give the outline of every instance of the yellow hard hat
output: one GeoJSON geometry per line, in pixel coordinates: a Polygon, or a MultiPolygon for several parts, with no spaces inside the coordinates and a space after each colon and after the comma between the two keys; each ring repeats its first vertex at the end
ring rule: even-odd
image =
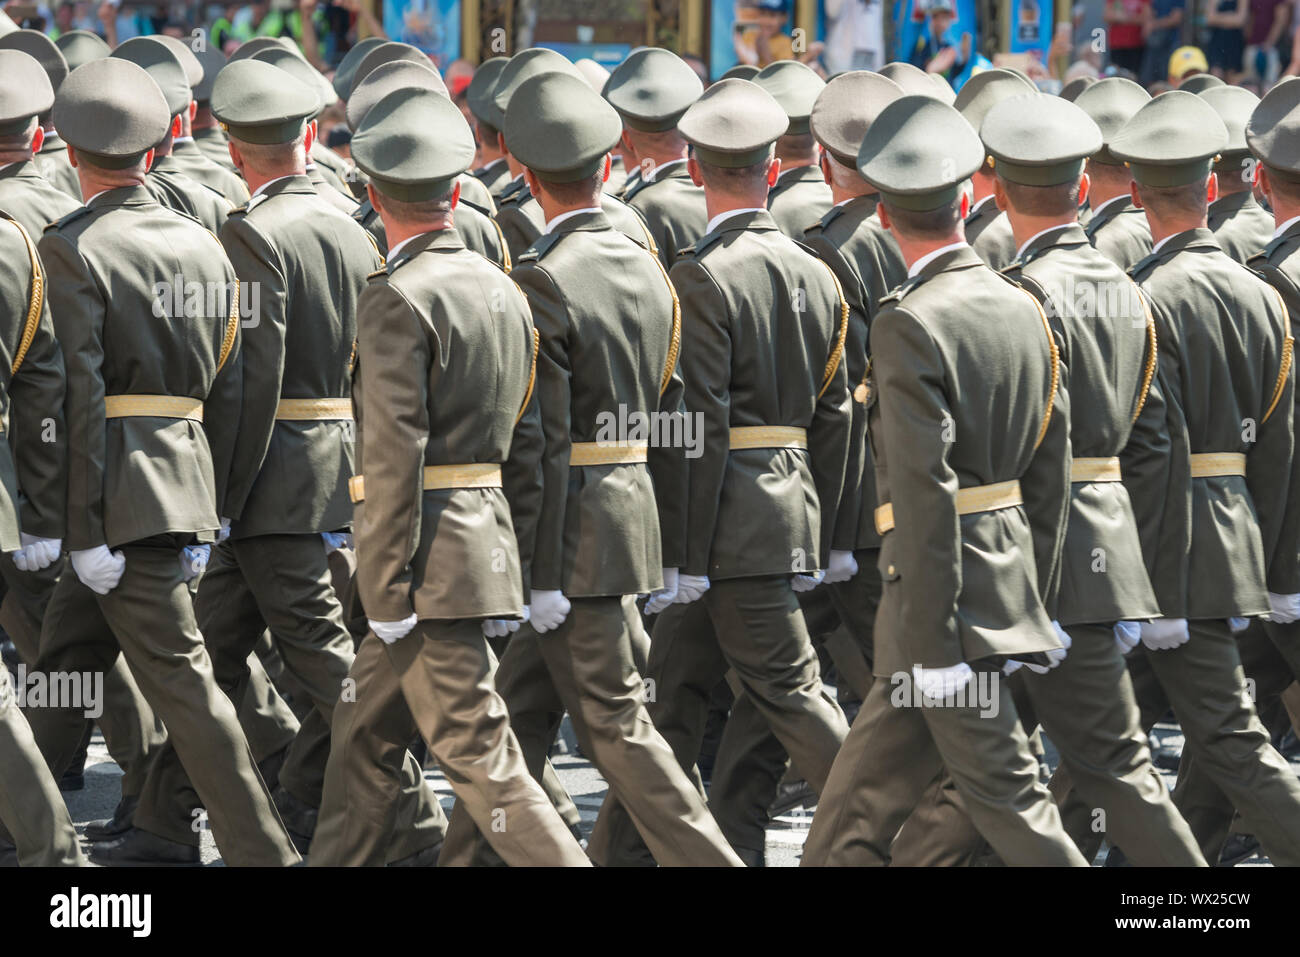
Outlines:
{"type": "Polygon", "coordinates": [[[1175,50],[1170,59],[1169,63],[1168,72],[1171,79],[1180,79],[1187,74],[1193,72],[1208,72],[1208,62],[1202,50],[1194,46],[1184,46],[1175,50]]]}

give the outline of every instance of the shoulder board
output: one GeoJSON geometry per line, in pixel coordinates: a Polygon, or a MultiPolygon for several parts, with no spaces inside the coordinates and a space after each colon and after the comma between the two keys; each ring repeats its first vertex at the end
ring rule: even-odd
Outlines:
{"type": "Polygon", "coordinates": [[[0,219],[7,220],[13,222],[17,222],[15,218],[10,214],[2,209],[0,209],[0,219]]]}
{"type": "Polygon", "coordinates": [[[540,236],[517,260],[521,263],[539,261],[568,233],[551,232],[540,236]]]}
{"type": "Polygon", "coordinates": [[[1300,238],[1294,235],[1284,234],[1272,240],[1267,244],[1262,253],[1251,258],[1251,261],[1261,258],[1268,259],[1279,249],[1289,242],[1300,238]]]}
{"type": "Polygon", "coordinates": [[[1136,279],[1140,274],[1150,267],[1162,261],[1165,257],[1163,251],[1159,252],[1152,252],[1132,266],[1128,271],[1128,275],[1132,278],[1136,279]]]}
{"type": "Polygon", "coordinates": [[[675,259],[679,260],[693,256],[696,251],[696,246],[693,244],[684,247],[678,250],[675,259]]]}
{"type": "Polygon", "coordinates": [[[1011,274],[1020,270],[1027,264],[1025,260],[1018,257],[1006,265],[995,271],[1010,279],[1011,274]]]}
{"type": "Polygon", "coordinates": [[[890,304],[899,302],[911,291],[925,281],[922,277],[918,276],[909,279],[905,281],[879,300],[879,305],[883,307],[890,304]]]}
{"type": "Polygon", "coordinates": [[[1044,306],[1049,302],[1050,298],[1048,291],[1037,281],[1031,277],[1021,273],[1014,278],[1007,272],[1013,267],[1008,267],[999,273],[1008,283],[1030,293],[1044,306]]]}
{"type": "Polygon", "coordinates": [[[490,217],[495,214],[482,205],[474,202],[466,198],[463,197],[458,201],[471,208],[472,208],[486,216],[490,217]]]}
{"type": "Polygon", "coordinates": [[[809,231],[819,227],[823,229],[827,227],[844,212],[845,206],[838,205],[832,207],[819,221],[806,229],[805,234],[809,231]]]}
{"type": "Polygon", "coordinates": [[[384,267],[371,272],[367,276],[367,280],[373,280],[379,278],[388,276],[388,269],[384,267]]]}
{"type": "Polygon", "coordinates": [[[723,234],[720,230],[715,230],[714,232],[698,241],[691,249],[693,255],[698,256],[702,254],[721,239],[723,234]]]}
{"type": "Polygon", "coordinates": [[[88,206],[83,205],[59,219],[45,226],[44,231],[57,230],[92,212],[88,206]]]}

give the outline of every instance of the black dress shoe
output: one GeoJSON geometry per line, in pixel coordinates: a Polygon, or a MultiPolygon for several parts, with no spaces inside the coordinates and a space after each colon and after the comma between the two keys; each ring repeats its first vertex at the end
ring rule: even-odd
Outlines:
{"type": "Polygon", "coordinates": [[[1261,853],[1261,847],[1259,842],[1253,835],[1239,834],[1234,833],[1229,835],[1221,851],[1217,867],[1232,867],[1261,853]]]}
{"type": "Polygon", "coordinates": [[[318,809],[310,806],[297,798],[281,786],[276,788],[272,794],[272,799],[298,852],[304,856],[308,854],[318,817],[318,809]]]}
{"type": "Polygon", "coordinates": [[[112,817],[88,823],[84,829],[84,837],[92,843],[112,840],[125,834],[133,826],[133,815],[139,800],[136,796],[123,795],[116,808],[112,817]]]}
{"type": "Polygon", "coordinates": [[[391,862],[385,866],[392,867],[436,867],[443,843],[440,841],[399,860],[391,862]]]}
{"type": "Polygon", "coordinates": [[[0,841],[0,868],[19,867],[18,861],[17,850],[15,845],[0,841]]]}
{"type": "Polygon", "coordinates": [[[83,773],[67,773],[61,777],[58,783],[58,789],[63,793],[79,791],[83,790],[85,786],[85,778],[83,773]]]}
{"type": "Polygon", "coordinates": [[[175,842],[137,828],[132,828],[123,835],[111,841],[91,845],[89,852],[90,859],[99,865],[120,867],[141,866],[196,866],[200,864],[200,847],[175,842]]]}
{"type": "Polygon", "coordinates": [[[782,782],[769,809],[769,816],[776,817],[797,807],[812,808],[817,805],[817,794],[807,781],[782,782]]]}

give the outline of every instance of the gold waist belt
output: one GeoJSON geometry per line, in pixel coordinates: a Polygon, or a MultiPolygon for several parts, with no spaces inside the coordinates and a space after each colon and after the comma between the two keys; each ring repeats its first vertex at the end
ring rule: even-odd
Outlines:
{"type": "MultiPolygon", "coordinates": [[[[425,491],[431,490],[469,488],[502,488],[501,465],[492,463],[475,463],[473,464],[425,466],[423,470],[423,487],[425,491]]],[[[348,487],[351,500],[355,503],[363,501],[365,497],[363,475],[356,475],[349,479],[348,487]]]]}
{"type": "Polygon", "coordinates": [[[1190,467],[1191,477],[1198,478],[1225,476],[1246,476],[1246,454],[1220,452],[1222,453],[1202,453],[1190,455],[1190,467]]]}
{"type": "Polygon", "coordinates": [[[288,421],[337,420],[353,420],[351,398],[320,398],[318,399],[280,399],[275,415],[275,420],[288,421]]]}
{"type": "Polygon", "coordinates": [[[571,444],[571,449],[569,463],[571,467],[646,463],[648,459],[648,443],[604,444],[596,442],[577,442],[571,444]]]}
{"type": "Polygon", "coordinates": [[[105,418],[138,417],[159,417],[177,419],[187,419],[199,422],[203,421],[203,401],[190,397],[178,396],[133,394],[135,395],[105,395],[105,418]]]}
{"type": "MultiPolygon", "coordinates": [[[[956,496],[956,510],[959,515],[965,515],[998,510],[1024,504],[1018,479],[1005,482],[958,489],[956,496]]],[[[884,535],[895,527],[892,504],[887,503],[875,509],[875,526],[878,534],[884,535]]]]}
{"type": "Polygon", "coordinates": [[[1101,482],[1118,482],[1122,481],[1120,461],[1118,457],[1081,457],[1072,460],[1070,478],[1072,483],[1101,482]]]}
{"type": "Polygon", "coordinates": [[[807,449],[807,435],[804,427],[758,426],[756,427],[734,427],[729,430],[729,447],[732,451],[748,449],[783,448],[798,449],[807,449]]]}

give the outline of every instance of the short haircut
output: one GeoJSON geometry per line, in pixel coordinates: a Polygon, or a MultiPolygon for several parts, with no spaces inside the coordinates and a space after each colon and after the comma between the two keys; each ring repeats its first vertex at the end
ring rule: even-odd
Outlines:
{"type": "Polygon", "coordinates": [[[892,225],[900,234],[908,238],[923,239],[941,239],[952,235],[961,221],[961,196],[959,195],[951,201],[935,209],[923,211],[911,210],[891,205],[888,199],[882,199],[892,225]]]}
{"type": "Polygon", "coordinates": [[[118,160],[112,167],[104,165],[103,159],[92,154],[87,153],[74,147],[74,152],[78,166],[91,167],[112,174],[120,174],[123,179],[127,178],[133,174],[146,172],[145,167],[145,161],[147,157],[147,151],[138,155],[133,163],[122,166],[118,160]]]}
{"type": "Polygon", "coordinates": [[[765,189],[768,174],[771,164],[771,157],[755,164],[739,167],[730,167],[716,166],[699,160],[697,155],[697,160],[705,188],[711,191],[732,195],[765,189]]]}
{"type": "Polygon", "coordinates": [[[22,153],[31,149],[37,127],[36,122],[30,122],[26,130],[21,132],[6,134],[0,137],[0,153],[22,153]]]}
{"type": "Polygon", "coordinates": [[[1153,187],[1138,182],[1138,191],[1143,207],[1150,209],[1158,217],[1165,217],[1173,215],[1205,215],[1208,204],[1207,195],[1208,175],[1187,184],[1170,187],[1153,187]]]}
{"type": "Polygon", "coordinates": [[[306,160],[305,130],[294,139],[288,142],[275,144],[256,144],[232,137],[241,155],[247,164],[257,171],[276,171],[294,163],[299,154],[306,160]]]}
{"type": "Polygon", "coordinates": [[[1272,191],[1289,204],[1300,204],[1300,182],[1284,179],[1276,171],[1268,169],[1269,181],[1272,191]]]}
{"type": "Polygon", "coordinates": [[[452,187],[440,197],[417,201],[402,201],[390,197],[376,186],[376,191],[380,196],[380,201],[383,211],[396,221],[403,223],[424,223],[442,218],[453,212],[451,200],[455,187],[454,182],[452,187]]]}
{"type": "Polygon", "coordinates": [[[1077,214],[1079,195],[1079,181],[1075,179],[1068,183],[1049,186],[1034,186],[1017,183],[998,177],[1011,205],[1019,213],[1030,216],[1071,216],[1077,214]]]}
{"type": "Polygon", "coordinates": [[[824,152],[831,175],[832,185],[846,190],[859,189],[865,185],[865,181],[855,166],[844,163],[828,152],[824,152]]]}
{"type": "Polygon", "coordinates": [[[534,171],[548,194],[560,205],[571,205],[581,202],[598,202],[604,184],[604,167],[602,162],[601,168],[591,175],[572,182],[558,183],[549,181],[534,171]]]}
{"type": "Polygon", "coordinates": [[[679,154],[686,145],[686,141],[675,128],[663,131],[655,132],[640,131],[629,127],[624,127],[628,137],[638,154],[679,154]]]}
{"type": "Polygon", "coordinates": [[[814,135],[810,132],[799,134],[787,134],[780,137],[776,142],[775,152],[777,157],[783,160],[805,160],[815,158],[817,144],[814,135]]]}

